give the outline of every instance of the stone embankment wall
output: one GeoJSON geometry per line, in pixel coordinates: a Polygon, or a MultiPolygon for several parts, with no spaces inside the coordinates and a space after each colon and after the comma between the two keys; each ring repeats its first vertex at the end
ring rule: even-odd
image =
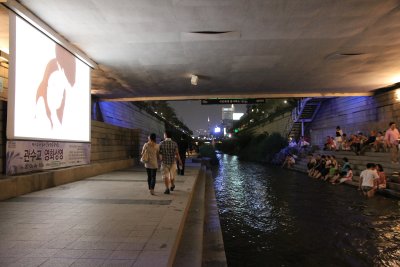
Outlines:
{"type": "Polygon", "coordinates": [[[100,102],[92,101],[92,119],[103,122],[124,128],[133,129],[140,129],[139,143],[144,144],[147,140],[147,136],[151,133],[156,133],[159,140],[162,137],[165,130],[165,126],[164,123],[140,108],[129,102],[100,102]]]}
{"type": "Polygon", "coordinates": [[[400,113],[400,97],[398,96],[400,89],[396,89],[388,92],[381,93],[368,97],[352,97],[334,98],[326,100],[322,105],[318,113],[313,122],[306,126],[310,132],[311,144],[323,145],[327,136],[334,136],[335,132],[336,126],[340,126],[343,131],[348,137],[352,134],[360,131],[364,134],[368,135],[371,130],[383,131],[387,129],[389,122],[394,121],[399,125],[400,113]]]}
{"type": "Polygon", "coordinates": [[[275,118],[271,121],[257,122],[255,122],[255,126],[246,129],[239,133],[242,134],[250,134],[255,136],[257,135],[269,133],[270,134],[275,133],[279,133],[283,136],[287,135],[287,126],[289,122],[291,117],[291,113],[289,112],[275,118]]]}

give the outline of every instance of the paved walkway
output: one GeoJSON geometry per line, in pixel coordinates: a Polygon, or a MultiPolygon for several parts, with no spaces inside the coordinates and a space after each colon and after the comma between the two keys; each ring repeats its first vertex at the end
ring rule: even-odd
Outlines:
{"type": "Polygon", "coordinates": [[[0,266],[46,266],[50,267],[65,266],[147,266],[168,266],[172,262],[182,224],[200,166],[194,163],[185,170],[185,176],[177,176],[176,188],[171,195],[163,194],[164,188],[159,171],[157,175],[156,196],[150,195],[147,186],[147,176],[143,167],[117,171],[97,176],[80,181],[14,198],[0,203],[0,266]]]}

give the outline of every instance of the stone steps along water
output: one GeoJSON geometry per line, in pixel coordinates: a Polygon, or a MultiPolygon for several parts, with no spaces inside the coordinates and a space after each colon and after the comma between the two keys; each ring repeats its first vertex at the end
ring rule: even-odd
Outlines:
{"type": "MultiPolygon", "coordinates": [[[[358,187],[359,183],[359,173],[366,168],[365,167],[368,162],[378,163],[383,166],[387,177],[387,189],[381,191],[382,194],[395,197],[400,198],[400,176],[395,173],[400,171],[400,165],[396,164],[392,164],[390,160],[390,154],[383,152],[369,152],[364,155],[355,155],[354,152],[348,151],[317,151],[312,154],[329,155],[335,155],[336,159],[340,162],[343,157],[347,157],[352,167],[354,175],[352,181],[344,182],[347,184],[353,186],[358,187]]],[[[295,164],[292,169],[300,172],[307,173],[308,168],[307,167],[308,160],[307,157],[298,157],[295,164]]]]}
{"type": "MultiPolygon", "coordinates": [[[[371,162],[378,164],[378,163],[382,165],[384,169],[387,176],[391,176],[394,173],[400,171],[400,165],[391,163],[390,158],[390,153],[378,152],[368,152],[364,155],[355,155],[355,153],[350,151],[317,151],[313,154],[328,155],[335,155],[336,159],[340,162],[343,157],[348,157],[349,161],[352,166],[354,174],[357,175],[366,168],[366,163],[371,162]]],[[[307,158],[298,158],[297,162],[304,161],[307,163],[307,158]]],[[[397,182],[398,178],[394,178],[397,182]]]]}

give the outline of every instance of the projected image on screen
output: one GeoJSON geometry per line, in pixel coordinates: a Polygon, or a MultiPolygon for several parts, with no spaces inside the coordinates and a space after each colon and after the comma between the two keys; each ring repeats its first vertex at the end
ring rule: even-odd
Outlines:
{"type": "Polygon", "coordinates": [[[55,50],[56,58],[50,60],[47,65],[43,77],[43,79],[38,88],[36,96],[36,103],[38,104],[39,100],[43,99],[47,117],[49,120],[52,128],[62,125],[66,96],[66,92],[71,90],[70,88],[74,86],[76,73],[76,59],[65,50],[56,44],[55,50]]]}
{"type": "Polygon", "coordinates": [[[13,16],[16,22],[9,25],[15,25],[15,35],[10,48],[15,48],[15,69],[14,75],[15,83],[14,90],[10,87],[10,92],[14,94],[14,131],[9,138],[16,139],[81,141],[90,141],[90,68],[76,57],[32,26],[17,16],[13,16]]]}

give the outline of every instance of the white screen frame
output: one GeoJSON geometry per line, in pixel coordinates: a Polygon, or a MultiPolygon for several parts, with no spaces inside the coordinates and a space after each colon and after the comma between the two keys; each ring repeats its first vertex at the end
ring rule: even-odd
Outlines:
{"type": "MultiPolygon", "coordinates": [[[[9,78],[8,104],[7,113],[7,138],[10,140],[40,140],[59,141],[90,142],[91,140],[91,95],[90,91],[91,85],[91,79],[90,75],[91,69],[89,65],[82,61],[56,42],[56,41],[13,12],[9,10],[10,26],[10,45],[9,78]],[[39,137],[37,133],[31,135],[28,131],[28,133],[21,132],[18,127],[20,122],[14,120],[19,116],[18,112],[22,109],[16,101],[20,90],[18,87],[18,79],[20,74],[17,69],[19,63],[18,58],[17,29],[19,21],[18,20],[22,21],[38,32],[34,34],[40,35],[48,41],[51,41],[55,46],[59,46],[75,58],[75,61],[80,68],[84,69],[84,65],[87,69],[87,78],[84,74],[85,78],[83,82],[85,85],[87,81],[87,96],[85,91],[80,92],[85,100],[87,107],[82,109],[82,113],[78,117],[85,121],[79,124],[79,129],[75,129],[75,133],[69,135],[68,131],[72,132],[72,116],[69,117],[70,126],[59,131],[59,133],[45,134],[39,137]],[[81,137],[78,135],[77,131],[84,131],[81,137]]],[[[35,64],[33,62],[31,68],[35,68],[35,64]]],[[[32,53],[36,52],[34,48],[32,48],[32,53]]],[[[69,105],[73,103],[70,100],[69,105]]],[[[31,42],[29,45],[32,46],[31,42]]]]}

